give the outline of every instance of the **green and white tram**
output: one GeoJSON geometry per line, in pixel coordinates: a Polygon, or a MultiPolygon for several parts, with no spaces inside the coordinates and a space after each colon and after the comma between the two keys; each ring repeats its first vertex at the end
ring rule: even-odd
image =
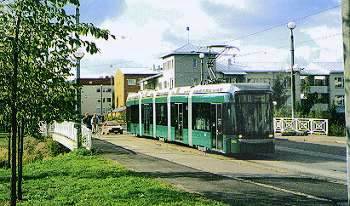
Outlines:
{"type": "Polygon", "coordinates": [[[274,152],[274,143],[272,102],[271,98],[272,90],[268,84],[255,84],[242,83],[238,84],[227,84],[201,85],[193,87],[181,87],[168,90],[152,91],[143,91],[129,95],[126,103],[127,107],[127,131],[138,136],[146,136],[156,138],[162,138],[170,142],[177,142],[191,146],[204,148],[207,150],[215,151],[227,154],[252,153],[270,153],[274,152]]]}

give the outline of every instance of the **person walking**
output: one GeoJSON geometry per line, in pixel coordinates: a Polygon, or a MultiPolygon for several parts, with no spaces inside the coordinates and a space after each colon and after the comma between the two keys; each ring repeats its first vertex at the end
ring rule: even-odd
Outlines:
{"type": "Polygon", "coordinates": [[[91,119],[92,131],[92,133],[96,133],[97,131],[97,125],[99,121],[98,117],[97,117],[96,113],[94,113],[91,119]]]}
{"type": "Polygon", "coordinates": [[[83,123],[88,129],[92,129],[91,122],[91,120],[89,116],[89,113],[85,113],[85,114],[82,121],[83,121],[83,123]]]}

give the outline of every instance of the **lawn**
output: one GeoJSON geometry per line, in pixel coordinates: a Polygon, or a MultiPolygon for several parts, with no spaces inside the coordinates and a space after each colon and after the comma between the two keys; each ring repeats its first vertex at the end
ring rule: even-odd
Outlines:
{"type": "MultiPolygon", "coordinates": [[[[223,205],[220,203],[206,199],[201,196],[181,191],[165,183],[127,170],[117,163],[94,156],[85,156],[74,153],[70,153],[65,155],[60,155],[49,160],[39,161],[26,165],[24,169],[24,196],[25,200],[18,205],[120,205],[223,205]]],[[[9,170],[0,169],[0,205],[7,203],[9,195],[9,170]]]]}
{"type": "Polygon", "coordinates": [[[7,148],[8,140],[7,134],[1,133],[0,134],[0,147],[2,147],[7,148]]]}

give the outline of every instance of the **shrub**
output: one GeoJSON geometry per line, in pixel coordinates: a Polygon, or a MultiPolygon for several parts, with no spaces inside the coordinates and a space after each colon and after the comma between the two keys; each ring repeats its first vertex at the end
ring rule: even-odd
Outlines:
{"type": "Polygon", "coordinates": [[[329,135],[332,136],[342,136],[342,137],[346,136],[346,129],[344,125],[339,124],[335,123],[331,123],[329,126],[329,135]]]}

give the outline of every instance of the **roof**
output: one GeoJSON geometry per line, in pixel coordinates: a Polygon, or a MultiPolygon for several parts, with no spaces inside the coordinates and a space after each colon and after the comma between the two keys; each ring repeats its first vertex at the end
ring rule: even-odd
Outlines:
{"type": "Polygon", "coordinates": [[[129,93],[128,100],[134,99],[138,99],[140,96],[145,97],[149,97],[158,96],[162,96],[170,94],[173,95],[179,95],[202,94],[207,94],[226,93],[230,93],[232,94],[236,92],[243,91],[272,91],[269,84],[259,83],[237,83],[233,84],[225,83],[220,84],[199,85],[192,87],[186,86],[188,87],[180,87],[169,89],[165,89],[157,91],[151,90],[144,90],[137,93],[129,93]]]}
{"type": "Polygon", "coordinates": [[[220,72],[224,74],[231,75],[244,75],[248,73],[270,72],[287,72],[287,65],[281,64],[245,64],[247,65],[237,63],[233,63],[229,64],[221,61],[216,63],[216,68],[217,72],[220,72]]]}
{"type": "Polygon", "coordinates": [[[159,77],[163,75],[162,73],[158,73],[158,74],[144,78],[141,80],[140,81],[140,82],[144,82],[155,78],[159,77]]]}
{"type": "MultiPolygon", "coordinates": [[[[219,72],[229,75],[242,75],[248,73],[271,72],[290,72],[290,65],[283,63],[268,63],[270,64],[262,63],[255,63],[241,64],[235,63],[229,64],[222,62],[217,62],[216,69],[219,72]]],[[[303,69],[300,71],[301,75],[328,75],[332,73],[343,73],[344,71],[343,62],[314,62],[316,63],[311,63],[307,66],[302,66],[303,69]]]]}
{"type": "Polygon", "coordinates": [[[136,68],[131,67],[129,68],[118,68],[117,70],[121,71],[123,74],[127,74],[144,75],[154,75],[160,73],[149,68],[144,67],[140,67],[136,68]]]}
{"type": "Polygon", "coordinates": [[[112,77],[113,78],[109,77],[105,77],[107,78],[80,78],[80,84],[83,85],[113,85],[114,83],[114,78],[112,77]]]}
{"type": "Polygon", "coordinates": [[[207,47],[200,46],[194,45],[190,43],[188,43],[169,53],[162,56],[162,58],[165,58],[169,56],[175,55],[192,54],[209,53],[209,51],[207,47]]]}
{"type": "Polygon", "coordinates": [[[226,65],[221,62],[217,62],[216,67],[217,72],[220,72],[226,75],[246,75],[247,73],[245,72],[246,66],[238,64],[228,64],[226,65]]]}
{"type": "Polygon", "coordinates": [[[303,75],[328,75],[332,73],[343,73],[344,71],[344,67],[342,62],[317,62],[309,64],[304,70],[301,71],[302,76],[303,75]]]}

